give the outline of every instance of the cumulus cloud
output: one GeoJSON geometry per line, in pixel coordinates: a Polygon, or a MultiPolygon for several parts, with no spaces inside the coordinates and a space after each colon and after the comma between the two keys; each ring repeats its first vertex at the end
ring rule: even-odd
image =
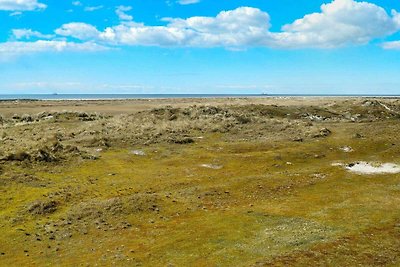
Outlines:
{"type": "MultiPolygon", "coordinates": [[[[128,6],[118,6],[115,11],[120,20],[119,25],[111,26],[101,29],[87,23],[75,22],[65,24],[55,30],[56,37],[46,41],[6,43],[1,44],[0,53],[12,52],[12,45],[21,50],[35,52],[45,51],[82,50],[102,50],[106,47],[127,46],[195,47],[223,47],[234,50],[240,50],[249,47],[264,47],[284,49],[311,48],[334,48],[349,45],[360,45],[365,44],[375,39],[391,35],[400,29],[400,14],[393,10],[390,15],[382,8],[374,4],[349,0],[335,0],[330,3],[322,5],[320,12],[306,15],[290,24],[284,25],[280,31],[276,32],[271,31],[270,17],[268,13],[257,8],[247,7],[240,7],[234,10],[222,11],[214,17],[197,16],[188,18],[162,18],[163,25],[152,26],[133,21],[133,17],[127,14],[132,8],[128,6]],[[57,41],[61,37],[67,41],[57,41]]],[[[18,39],[28,39],[32,37],[44,39],[49,36],[30,30],[16,30],[13,35],[18,39]]],[[[400,42],[388,42],[382,45],[386,49],[396,49],[400,48],[400,42]]]]}
{"type": "MultiPolygon", "coordinates": [[[[334,0],[332,3],[321,5],[321,12],[306,15],[290,24],[283,26],[281,32],[271,32],[269,14],[257,8],[247,7],[241,7],[234,10],[220,12],[216,17],[191,17],[186,19],[176,18],[166,18],[162,20],[168,24],[161,26],[150,26],[132,21],[133,17],[124,13],[131,10],[131,7],[119,6],[115,12],[123,22],[119,25],[109,27],[98,33],[96,39],[94,36],[96,32],[90,27],[81,30],[90,31],[95,39],[99,41],[116,45],[170,46],[197,47],[225,47],[233,49],[252,46],[280,48],[333,48],[348,45],[358,45],[367,43],[374,39],[390,35],[400,29],[400,16],[394,9],[390,15],[382,8],[374,4],[363,2],[357,2],[353,0],[334,0]]],[[[77,37],[76,32],[72,37],[77,37]]]]}
{"type": "Polygon", "coordinates": [[[99,34],[97,39],[102,42],[109,43],[115,45],[133,45],[156,46],[183,46],[206,47],[224,46],[228,47],[232,46],[241,46],[262,45],[262,41],[267,38],[270,34],[268,30],[270,26],[268,14],[256,8],[246,7],[242,7],[231,11],[224,11],[220,13],[215,17],[192,17],[187,19],[167,18],[163,20],[167,22],[167,26],[147,26],[141,23],[129,22],[125,22],[119,25],[107,28],[99,34]]]}
{"type": "Polygon", "coordinates": [[[9,11],[31,11],[44,9],[48,6],[35,0],[0,0],[0,10],[9,11]]]}
{"type": "Polygon", "coordinates": [[[84,40],[91,39],[97,39],[100,33],[95,27],[89,24],[76,22],[72,22],[72,23],[65,24],[60,27],[61,28],[55,30],[55,33],[59,35],[64,36],[72,37],[78,39],[84,40]]]}
{"type": "Polygon", "coordinates": [[[377,5],[365,2],[358,2],[351,0],[336,0],[328,4],[321,5],[321,12],[307,15],[291,24],[286,25],[282,27],[282,33],[276,35],[277,45],[287,47],[321,47],[323,48],[336,47],[348,44],[363,44],[367,43],[373,39],[386,36],[395,33],[400,27],[400,16],[396,11],[392,10],[392,16],[389,16],[385,10],[377,5]]]}

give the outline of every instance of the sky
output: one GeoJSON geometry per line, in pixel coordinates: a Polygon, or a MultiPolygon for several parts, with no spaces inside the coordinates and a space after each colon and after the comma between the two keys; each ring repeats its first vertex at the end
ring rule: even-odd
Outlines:
{"type": "Polygon", "coordinates": [[[400,95],[400,0],[372,0],[368,2],[349,0],[322,1],[318,0],[150,0],[0,0],[0,94],[98,93],[171,94],[203,93],[210,94],[382,94],[400,95]]]}

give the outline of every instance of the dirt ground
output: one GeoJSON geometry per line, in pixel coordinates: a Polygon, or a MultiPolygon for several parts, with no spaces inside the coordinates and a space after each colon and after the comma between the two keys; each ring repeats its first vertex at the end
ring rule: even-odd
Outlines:
{"type": "Polygon", "coordinates": [[[395,98],[317,98],[247,98],[72,101],[1,101],[0,107],[0,266],[7,266],[318,266],[400,266],[400,202],[400,174],[396,171],[400,165],[400,100],[395,98]],[[373,173],[353,172],[352,168],[363,164],[373,169],[373,173]],[[391,166],[391,172],[380,173],[381,166],[391,166]]]}

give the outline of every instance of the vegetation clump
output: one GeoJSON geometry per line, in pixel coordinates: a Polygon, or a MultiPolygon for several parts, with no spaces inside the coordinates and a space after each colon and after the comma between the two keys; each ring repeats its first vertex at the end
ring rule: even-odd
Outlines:
{"type": "Polygon", "coordinates": [[[29,160],[31,159],[31,155],[28,153],[24,151],[19,151],[21,152],[11,153],[7,156],[6,156],[5,160],[8,161],[20,161],[20,162],[24,161],[29,160]]]}
{"type": "Polygon", "coordinates": [[[58,204],[58,202],[54,201],[45,201],[37,200],[29,205],[27,209],[30,214],[35,215],[44,215],[53,213],[57,210],[58,204]]]}
{"type": "Polygon", "coordinates": [[[331,135],[332,132],[327,128],[321,128],[323,129],[319,130],[320,131],[312,136],[315,138],[319,138],[326,137],[330,135],[331,135]]]}
{"type": "Polygon", "coordinates": [[[195,142],[196,141],[192,138],[188,137],[174,137],[176,138],[171,138],[170,141],[171,143],[180,144],[191,144],[195,142]]]}

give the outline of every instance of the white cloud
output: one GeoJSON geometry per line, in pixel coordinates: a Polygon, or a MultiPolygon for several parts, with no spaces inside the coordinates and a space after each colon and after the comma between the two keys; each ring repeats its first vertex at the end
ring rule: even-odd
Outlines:
{"type": "Polygon", "coordinates": [[[76,22],[72,22],[72,23],[65,24],[60,28],[55,30],[55,33],[62,36],[67,36],[83,40],[92,39],[97,39],[100,33],[95,27],[89,24],[76,22]]]}
{"type": "Polygon", "coordinates": [[[195,4],[200,2],[200,0],[179,0],[178,3],[182,5],[186,5],[195,4]]]}
{"type": "MultiPolygon", "coordinates": [[[[102,9],[105,7],[102,5],[98,5],[96,6],[86,6],[82,9],[86,12],[91,12],[102,9]]],[[[80,1],[74,1],[73,0],[72,5],[78,7],[83,7],[83,3],[80,1]]],[[[73,12],[72,8],[70,11],[69,9],[69,12],[73,12]]]]}
{"type": "Polygon", "coordinates": [[[102,9],[104,6],[102,5],[98,5],[100,6],[89,6],[84,8],[84,11],[89,12],[91,12],[102,9]]]}
{"type": "Polygon", "coordinates": [[[25,54],[31,54],[43,52],[61,52],[66,51],[77,52],[81,51],[90,52],[94,52],[98,51],[107,50],[108,48],[97,44],[92,42],[76,43],[72,42],[51,40],[46,41],[42,40],[31,42],[10,41],[8,42],[0,43],[0,59],[6,59],[18,56],[25,54]]]}
{"type": "Polygon", "coordinates": [[[83,4],[79,1],[74,1],[73,0],[72,5],[77,6],[82,6],[83,4]]]}
{"type": "Polygon", "coordinates": [[[132,10],[132,7],[128,6],[118,6],[117,8],[116,6],[116,11],[115,11],[119,19],[123,21],[132,21],[133,19],[133,17],[125,13],[132,10]]]}
{"type": "MultiPolygon", "coordinates": [[[[225,47],[231,49],[237,49],[256,46],[261,47],[286,48],[331,48],[349,45],[358,45],[367,43],[374,39],[387,36],[400,29],[400,15],[394,10],[391,16],[382,8],[376,5],[365,2],[357,2],[353,0],[334,0],[332,3],[321,5],[321,12],[307,15],[302,18],[282,27],[282,32],[270,32],[270,15],[257,8],[247,7],[241,7],[234,10],[221,12],[215,17],[191,17],[186,19],[176,18],[164,18],[168,25],[163,26],[148,26],[141,23],[136,23],[125,12],[131,10],[131,7],[119,6],[116,11],[119,17],[123,21],[120,25],[108,27],[95,38],[96,32],[88,27],[82,30],[91,32],[94,40],[115,45],[170,46],[185,47],[225,47]]],[[[79,36],[75,31],[73,37],[79,36]]]]}
{"type": "Polygon", "coordinates": [[[400,50],[400,41],[392,41],[390,42],[384,42],[382,45],[383,48],[387,50],[400,50]]]}
{"type": "Polygon", "coordinates": [[[22,15],[22,12],[20,11],[17,11],[10,13],[9,17],[10,16],[11,17],[18,16],[22,15]]]}
{"type": "Polygon", "coordinates": [[[99,36],[99,40],[117,45],[172,46],[192,46],[196,47],[231,46],[242,46],[261,45],[261,41],[268,37],[269,33],[268,30],[270,26],[269,21],[269,15],[256,8],[242,7],[231,11],[224,11],[220,13],[215,17],[193,17],[185,19],[164,18],[169,23],[165,26],[147,26],[141,23],[125,22],[116,26],[106,28],[99,36]]]}
{"type": "Polygon", "coordinates": [[[54,35],[49,35],[43,34],[37,31],[34,31],[30,29],[13,29],[12,32],[14,37],[19,40],[22,39],[40,38],[41,39],[50,39],[54,37],[54,35]]]}
{"type": "MultiPolygon", "coordinates": [[[[16,42],[0,43],[0,54],[8,53],[53,51],[76,50],[100,50],[115,46],[150,46],[173,47],[223,47],[234,50],[244,49],[248,47],[264,47],[289,49],[304,48],[332,48],[350,45],[361,45],[378,38],[385,37],[392,34],[400,29],[400,16],[394,9],[390,15],[382,8],[374,4],[349,0],[334,0],[332,3],[321,5],[321,12],[307,15],[285,26],[278,32],[272,32],[269,14],[257,8],[243,7],[228,11],[222,11],[214,17],[191,17],[186,19],[178,18],[164,18],[165,25],[159,26],[151,26],[133,21],[133,17],[127,14],[132,8],[128,6],[118,6],[115,11],[121,21],[119,25],[98,29],[93,25],[77,22],[68,23],[55,30],[56,37],[49,36],[30,30],[14,30],[14,36],[18,39],[41,38],[51,40],[32,42],[16,42]],[[78,39],[80,42],[70,42],[71,38],[78,39]],[[58,41],[61,35],[66,41],[58,41]]],[[[386,49],[396,49],[400,46],[400,42],[388,42],[382,45],[386,49]]]]}
{"type": "Polygon", "coordinates": [[[44,3],[40,3],[36,0],[0,0],[0,10],[9,11],[29,11],[45,9],[47,7],[44,3]]]}
{"type": "Polygon", "coordinates": [[[283,32],[276,36],[276,45],[286,47],[316,47],[325,48],[336,47],[349,44],[363,44],[367,43],[373,39],[386,36],[395,33],[400,27],[400,16],[396,11],[392,10],[392,16],[389,16],[385,10],[377,5],[365,2],[358,2],[351,0],[336,0],[328,4],[321,5],[321,12],[307,15],[291,24],[286,25],[282,27],[283,32]]]}

